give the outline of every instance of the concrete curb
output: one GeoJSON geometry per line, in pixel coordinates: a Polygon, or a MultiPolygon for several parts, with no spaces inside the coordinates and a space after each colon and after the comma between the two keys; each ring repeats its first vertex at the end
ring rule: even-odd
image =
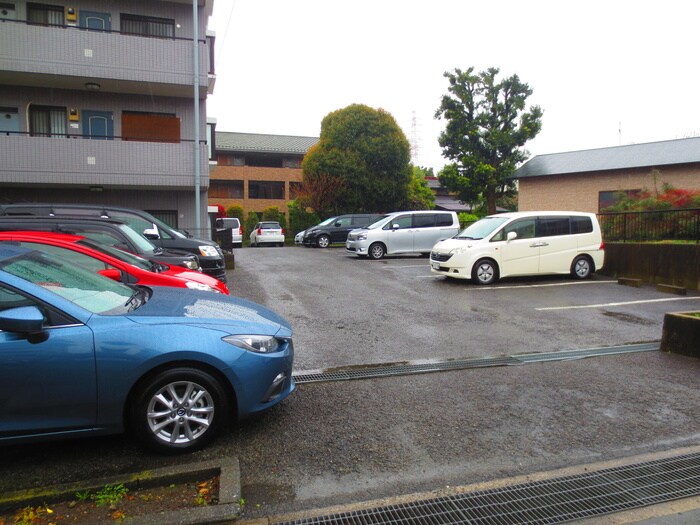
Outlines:
{"type": "Polygon", "coordinates": [[[131,525],[190,525],[224,523],[234,520],[241,514],[240,503],[241,491],[239,462],[237,458],[231,458],[223,461],[211,461],[186,464],[139,472],[72,483],[6,493],[0,496],[0,509],[4,509],[49,503],[73,499],[76,492],[85,490],[94,491],[100,490],[106,485],[122,484],[130,489],[166,486],[171,484],[192,481],[199,481],[219,475],[219,502],[215,505],[188,508],[170,512],[138,516],[128,519],[131,525]]]}

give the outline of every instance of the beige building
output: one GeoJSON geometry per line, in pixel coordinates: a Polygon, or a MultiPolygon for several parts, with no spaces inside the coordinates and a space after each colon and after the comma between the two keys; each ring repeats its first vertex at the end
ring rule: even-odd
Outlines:
{"type": "Polygon", "coordinates": [[[519,211],[546,210],[570,210],[596,213],[614,204],[618,192],[625,192],[632,195],[643,190],[660,190],[665,182],[678,189],[700,189],[700,137],[571,152],[535,156],[518,169],[512,177],[518,181],[519,197],[519,211]]]}
{"type": "Polygon", "coordinates": [[[250,212],[260,213],[270,207],[276,207],[283,213],[287,214],[287,203],[295,198],[297,190],[302,182],[301,161],[308,150],[319,141],[318,137],[308,137],[222,132],[216,131],[213,147],[208,200],[209,206],[221,205],[225,208],[235,205],[242,206],[246,215],[250,212]]]}

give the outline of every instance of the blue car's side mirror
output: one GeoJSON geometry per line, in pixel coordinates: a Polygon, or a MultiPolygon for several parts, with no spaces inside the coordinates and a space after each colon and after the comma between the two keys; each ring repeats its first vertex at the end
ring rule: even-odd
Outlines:
{"type": "Polygon", "coordinates": [[[0,311],[0,330],[10,332],[22,333],[27,335],[30,342],[33,343],[45,341],[48,337],[47,333],[43,331],[44,321],[44,317],[41,311],[35,306],[20,307],[12,308],[0,311]]]}

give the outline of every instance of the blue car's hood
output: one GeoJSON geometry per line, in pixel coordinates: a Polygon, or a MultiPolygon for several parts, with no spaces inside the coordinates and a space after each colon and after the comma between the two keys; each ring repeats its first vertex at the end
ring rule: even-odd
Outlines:
{"type": "Polygon", "coordinates": [[[213,328],[218,326],[225,330],[233,325],[245,324],[250,325],[266,326],[273,328],[272,333],[276,333],[281,329],[283,336],[291,336],[291,328],[288,322],[281,316],[261,305],[247,300],[230,296],[176,288],[160,287],[152,287],[153,293],[147,303],[127,315],[134,321],[140,323],[177,323],[207,325],[213,328]]]}

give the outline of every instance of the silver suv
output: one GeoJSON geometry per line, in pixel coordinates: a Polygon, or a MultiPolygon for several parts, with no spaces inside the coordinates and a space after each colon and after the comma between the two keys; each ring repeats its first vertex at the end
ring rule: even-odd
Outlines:
{"type": "Polygon", "coordinates": [[[454,237],[460,230],[459,221],[456,212],[443,211],[423,210],[419,211],[395,212],[382,216],[367,227],[353,230],[349,233],[346,243],[346,250],[361,257],[369,257],[373,259],[380,259],[386,255],[401,254],[413,254],[417,253],[425,256],[429,255],[433,246],[439,241],[454,237]]]}

